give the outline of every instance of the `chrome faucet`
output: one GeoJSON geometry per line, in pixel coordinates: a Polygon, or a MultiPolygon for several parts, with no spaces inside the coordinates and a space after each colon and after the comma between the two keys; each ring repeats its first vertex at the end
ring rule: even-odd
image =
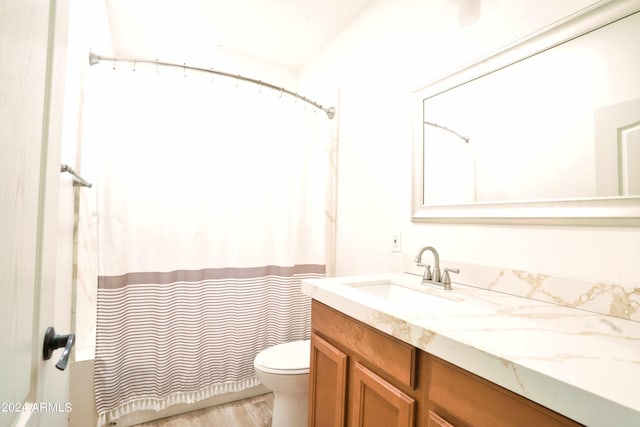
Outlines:
{"type": "Polygon", "coordinates": [[[423,284],[428,281],[440,282],[439,254],[435,248],[431,246],[427,246],[422,248],[416,256],[415,261],[417,265],[421,267],[425,267],[425,271],[423,277],[423,284]],[[427,264],[422,264],[422,257],[424,252],[431,251],[435,259],[435,262],[433,274],[431,272],[431,266],[427,264]]]}
{"type": "Polygon", "coordinates": [[[444,268],[445,275],[441,275],[439,254],[435,248],[431,246],[426,246],[421,249],[416,256],[415,259],[417,266],[426,268],[423,275],[422,284],[436,285],[445,289],[446,290],[451,290],[451,282],[449,273],[459,273],[459,269],[455,268],[444,268]],[[431,251],[435,260],[434,268],[432,273],[430,265],[422,263],[422,257],[425,251],[431,251]]]}

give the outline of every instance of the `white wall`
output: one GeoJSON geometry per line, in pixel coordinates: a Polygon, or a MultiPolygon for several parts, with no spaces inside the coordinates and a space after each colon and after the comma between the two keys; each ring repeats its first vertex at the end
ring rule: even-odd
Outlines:
{"type": "Polygon", "coordinates": [[[434,0],[378,0],[319,53],[303,70],[301,78],[303,91],[320,100],[339,89],[339,179],[338,198],[337,275],[394,272],[403,270],[403,254],[391,253],[391,242],[394,232],[402,232],[402,253],[413,256],[421,246],[429,244],[437,247],[442,258],[470,263],[518,269],[564,277],[612,282],[638,286],[640,274],[640,228],[510,226],[414,224],[410,221],[411,205],[412,92],[439,77],[597,2],[593,0],[480,0],[473,2],[434,0]],[[458,4],[476,4],[480,8],[459,16],[458,4]]]}

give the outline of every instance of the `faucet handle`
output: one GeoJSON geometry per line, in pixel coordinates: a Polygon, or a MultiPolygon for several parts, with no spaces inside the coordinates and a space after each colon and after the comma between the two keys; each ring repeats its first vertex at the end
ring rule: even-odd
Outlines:
{"type": "Polygon", "coordinates": [[[452,273],[459,274],[460,272],[459,268],[444,268],[443,271],[442,283],[446,286],[443,287],[447,290],[451,290],[451,281],[449,273],[451,272],[452,273]]]}
{"type": "Polygon", "coordinates": [[[423,280],[432,280],[432,278],[431,265],[427,264],[419,263],[417,263],[417,266],[420,267],[425,267],[425,271],[423,275],[423,280]]]}

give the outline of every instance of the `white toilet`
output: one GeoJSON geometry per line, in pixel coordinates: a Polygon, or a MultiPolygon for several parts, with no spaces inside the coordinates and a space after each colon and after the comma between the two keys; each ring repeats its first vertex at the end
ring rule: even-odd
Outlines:
{"type": "Polygon", "coordinates": [[[309,365],[310,361],[310,340],[302,340],[276,345],[263,350],[257,354],[254,360],[256,375],[265,386],[274,392],[272,427],[299,427],[307,425],[309,365]]]}

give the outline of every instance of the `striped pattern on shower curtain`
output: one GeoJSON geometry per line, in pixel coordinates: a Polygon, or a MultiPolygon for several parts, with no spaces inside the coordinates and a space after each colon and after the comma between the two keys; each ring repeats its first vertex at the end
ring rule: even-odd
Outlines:
{"type": "Polygon", "coordinates": [[[337,126],[321,115],[275,93],[257,91],[234,82],[212,81],[210,76],[139,66],[134,71],[105,63],[94,66],[88,76],[85,107],[83,113],[83,170],[96,170],[95,205],[98,276],[97,320],[94,383],[100,426],[138,410],[157,410],[179,403],[188,403],[259,384],[253,369],[253,359],[260,350],[282,342],[307,338],[310,330],[310,301],[300,292],[301,279],[332,274],[335,218],[335,195],[337,126]]]}
{"type": "Polygon", "coordinates": [[[99,277],[98,302],[99,321],[95,369],[95,388],[96,402],[101,424],[136,410],[161,410],[173,404],[194,402],[220,393],[235,392],[258,384],[253,365],[254,356],[263,348],[283,342],[308,338],[310,333],[310,301],[300,290],[301,281],[306,278],[324,277],[325,265],[308,264],[289,266],[269,266],[250,268],[220,268],[163,272],[141,272],[99,277]]]}

